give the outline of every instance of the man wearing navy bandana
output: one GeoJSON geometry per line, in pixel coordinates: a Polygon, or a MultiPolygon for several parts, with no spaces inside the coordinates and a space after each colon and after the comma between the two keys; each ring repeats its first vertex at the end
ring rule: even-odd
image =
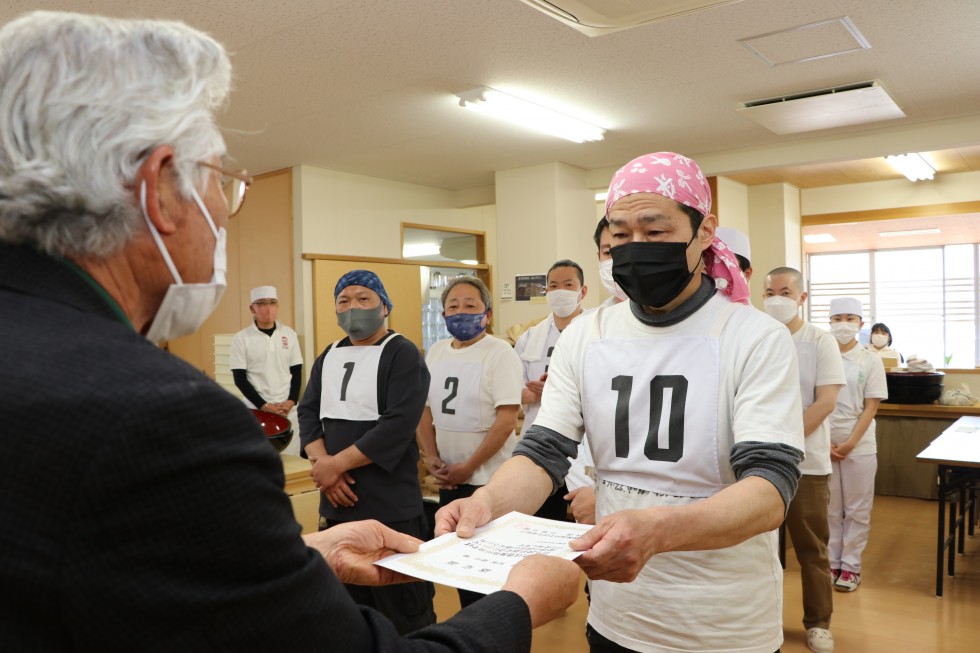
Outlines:
{"type": "MultiPolygon", "coordinates": [[[[376,519],[395,530],[420,538],[428,531],[417,474],[418,449],[415,443],[415,428],[420,419],[428,391],[430,375],[414,343],[386,327],[385,321],[393,306],[379,277],[371,271],[355,270],[343,275],[334,289],[337,320],[348,336],[328,346],[315,362],[299,411],[301,439],[304,452],[314,464],[311,473],[321,494],[320,511],[320,531],[351,520],[376,519]]],[[[432,604],[433,584],[423,582],[375,587],[346,585],[356,602],[376,608],[394,622],[399,632],[404,634],[436,622],[432,604]]]]}

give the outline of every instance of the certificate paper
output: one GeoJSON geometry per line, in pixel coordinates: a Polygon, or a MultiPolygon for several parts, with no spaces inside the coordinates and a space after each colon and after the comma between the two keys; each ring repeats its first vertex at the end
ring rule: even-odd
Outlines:
{"type": "Polygon", "coordinates": [[[422,544],[418,552],[410,554],[395,554],[374,563],[407,575],[441,584],[487,594],[501,589],[512,567],[531,554],[544,554],[571,560],[584,552],[570,550],[567,543],[591,529],[591,525],[557,521],[511,512],[477,529],[471,538],[460,538],[454,533],[449,533],[422,544]]]}

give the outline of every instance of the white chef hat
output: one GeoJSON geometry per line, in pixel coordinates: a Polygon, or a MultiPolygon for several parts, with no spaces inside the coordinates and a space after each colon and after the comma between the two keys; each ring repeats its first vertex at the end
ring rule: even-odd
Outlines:
{"type": "Polygon", "coordinates": [[[830,300],[829,312],[830,316],[845,314],[851,314],[856,315],[863,319],[863,314],[862,303],[858,298],[852,297],[841,297],[830,300]]]}
{"type": "Polygon", "coordinates": [[[751,250],[748,236],[736,229],[729,227],[723,227],[719,226],[716,230],[716,237],[723,241],[729,248],[733,252],[737,255],[744,257],[746,260],[751,261],[751,250]]]}
{"type": "Polygon", "coordinates": [[[261,299],[278,299],[276,288],[273,286],[259,286],[251,290],[251,304],[261,299]]]}

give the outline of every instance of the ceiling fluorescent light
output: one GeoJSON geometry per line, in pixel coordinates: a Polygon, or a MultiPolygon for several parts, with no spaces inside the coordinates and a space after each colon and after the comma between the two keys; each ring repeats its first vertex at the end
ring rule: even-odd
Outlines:
{"type": "Polygon", "coordinates": [[[836,238],[831,234],[826,233],[822,234],[811,234],[803,236],[804,242],[809,244],[826,243],[830,243],[837,242],[836,238]]]}
{"type": "Polygon", "coordinates": [[[925,229],[897,231],[893,231],[879,232],[878,235],[882,237],[892,237],[911,236],[931,234],[938,234],[942,232],[937,228],[927,228],[925,229]]]}
{"type": "Polygon", "coordinates": [[[608,191],[602,191],[604,192],[599,192],[595,193],[595,201],[598,202],[603,202],[607,199],[608,195],[608,191]]]}
{"type": "Polygon", "coordinates": [[[886,156],[885,159],[892,167],[914,182],[920,180],[933,180],[936,170],[921,154],[915,153],[886,156]]]}
{"type": "Polygon", "coordinates": [[[537,104],[506,94],[491,88],[484,87],[474,90],[457,94],[460,106],[522,126],[579,143],[602,140],[606,130],[600,127],[537,104]]]}

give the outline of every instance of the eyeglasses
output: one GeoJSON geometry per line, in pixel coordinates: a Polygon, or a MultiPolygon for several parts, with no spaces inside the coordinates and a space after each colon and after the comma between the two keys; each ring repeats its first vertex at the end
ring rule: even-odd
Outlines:
{"type": "Polygon", "coordinates": [[[246,170],[231,170],[202,161],[197,161],[198,165],[218,171],[222,174],[221,185],[225,198],[228,211],[228,217],[233,217],[240,211],[244,203],[247,189],[251,186],[253,180],[246,170]]]}

